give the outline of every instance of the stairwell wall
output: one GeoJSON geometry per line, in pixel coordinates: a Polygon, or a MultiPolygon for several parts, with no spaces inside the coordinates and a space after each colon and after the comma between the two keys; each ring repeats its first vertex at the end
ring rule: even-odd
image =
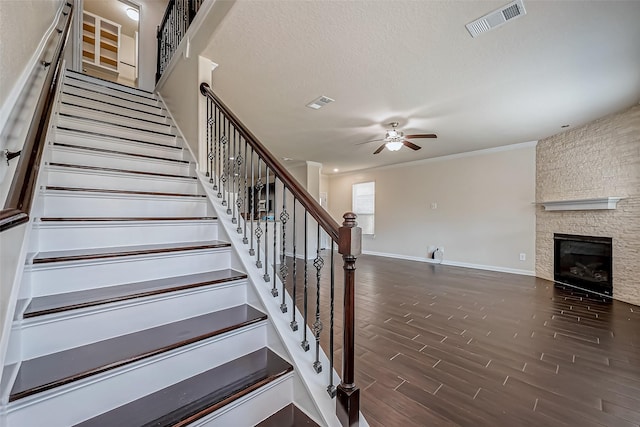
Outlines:
{"type": "Polygon", "coordinates": [[[47,32],[63,0],[32,0],[30,1],[0,1],[0,56],[0,107],[4,108],[10,94],[25,72],[30,72],[27,68],[41,41],[47,32]]]}

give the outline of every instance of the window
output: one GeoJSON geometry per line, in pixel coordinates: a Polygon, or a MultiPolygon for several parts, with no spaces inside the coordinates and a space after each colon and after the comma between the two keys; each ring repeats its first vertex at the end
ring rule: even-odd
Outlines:
{"type": "Polygon", "coordinates": [[[362,229],[363,234],[373,235],[374,233],[375,196],[375,182],[367,182],[352,185],[352,206],[353,212],[357,214],[357,220],[358,224],[362,229]]]}

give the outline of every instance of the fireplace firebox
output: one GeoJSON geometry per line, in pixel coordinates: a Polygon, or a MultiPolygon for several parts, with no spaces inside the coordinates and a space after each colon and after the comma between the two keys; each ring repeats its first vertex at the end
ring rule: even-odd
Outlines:
{"type": "Polygon", "coordinates": [[[554,281],[601,294],[612,296],[612,239],[607,237],[600,237],[560,234],[554,234],[554,281]]]}

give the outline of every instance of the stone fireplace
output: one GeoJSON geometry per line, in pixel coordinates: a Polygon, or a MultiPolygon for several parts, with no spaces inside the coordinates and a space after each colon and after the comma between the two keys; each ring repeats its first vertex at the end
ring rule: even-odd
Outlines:
{"type": "Polygon", "coordinates": [[[606,282],[611,281],[610,293],[598,292],[640,306],[640,105],[635,105],[625,111],[596,120],[584,126],[569,130],[539,141],[536,148],[536,276],[553,281],[565,282],[577,278],[580,287],[607,288],[606,282]],[[592,254],[579,243],[572,243],[569,249],[579,253],[570,255],[561,251],[559,267],[565,271],[556,272],[556,245],[563,246],[557,237],[563,235],[583,236],[597,243],[610,245],[610,272],[606,268],[608,261],[592,260],[592,256],[605,255],[609,249],[601,249],[600,255],[592,254]]]}
{"type": "Polygon", "coordinates": [[[554,233],[554,281],[612,297],[612,239],[607,237],[597,237],[554,233]]]}

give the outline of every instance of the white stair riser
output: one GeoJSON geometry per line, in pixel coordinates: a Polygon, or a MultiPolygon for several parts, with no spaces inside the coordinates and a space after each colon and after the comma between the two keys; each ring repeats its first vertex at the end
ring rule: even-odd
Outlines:
{"type": "Polygon", "coordinates": [[[69,131],[62,129],[56,129],[55,141],[64,144],[69,144],[86,147],[90,147],[123,152],[127,153],[140,154],[170,159],[183,160],[183,154],[182,150],[173,148],[169,144],[165,147],[120,139],[98,136],[84,134],[80,132],[69,131]]]}
{"type": "Polygon", "coordinates": [[[111,122],[139,128],[167,133],[170,133],[172,129],[170,125],[154,122],[153,123],[145,120],[136,120],[135,115],[132,114],[127,117],[115,114],[110,114],[104,111],[97,111],[67,104],[60,104],[60,111],[63,113],[79,116],[85,118],[111,122]]]}
{"type": "Polygon", "coordinates": [[[105,194],[85,194],[77,192],[55,191],[47,191],[44,196],[44,207],[42,216],[49,217],[69,217],[73,216],[84,217],[157,217],[170,216],[174,217],[207,216],[209,209],[207,198],[197,197],[126,196],[121,196],[105,194]]]}
{"type": "Polygon", "coordinates": [[[209,250],[188,251],[164,255],[137,257],[115,258],[99,262],[65,262],[42,264],[26,266],[24,274],[26,282],[31,284],[31,295],[35,297],[47,295],[78,291],[122,284],[139,282],[168,277],[200,273],[215,270],[230,268],[230,248],[221,248],[209,250]]]}
{"type": "Polygon", "coordinates": [[[67,85],[63,89],[64,93],[74,94],[93,99],[98,101],[102,101],[119,106],[130,108],[134,108],[134,109],[155,114],[164,114],[163,109],[157,106],[152,106],[125,99],[126,95],[122,97],[119,95],[112,96],[76,87],[75,83],[73,86],[67,85]]]}
{"type": "Polygon", "coordinates": [[[228,407],[223,408],[202,419],[189,424],[189,427],[211,427],[234,426],[254,426],[271,415],[292,402],[294,397],[294,387],[293,372],[279,380],[262,388],[255,391],[244,398],[228,407]]]}
{"type": "Polygon", "coordinates": [[[90,188],[102,188],[114,190],[148,191],[153,192],[164,192],[184,194],[197,194],[200,188],[196,180],[188,178],[174,178],[136,174],[112,172],[106,172],[60,167],[52,167],[47,172],[47,185],[52,186],[77,187],[90,188]]]}
{"type": "Polygon", "coordinates": [[[170,221],[162,222],[158,221],[138,222],[133,221],[100,223],[93,222],[79,223],[67,223],[35,222],[31,239],[30,252],[84,249],[104,247],[130,246],[148,244],[158,244],[213,240],[218,239],[218,228],[215,220],[207,221],[170,221]]]}
{"type": "Polygon", "coordinates": [[[154,94],[146,91],[131,87],[114,84],[108,81],[96,79],[88,75],[79,73],[67,73],[65,81],[69,83],[76,82],[78,83],[83,82],[91,83],[94,88],[100,87],[115,88],[122,92],[127,92],[131,94],[137,95],[139,97],[147,98],[151,100],[156,100],[154,94]]]}
{"type": "Polygon", "coordinates": [[[176,137],[172,135],[165,135],[131,129],[103,123],[94,122],[90,120],[79,119],[72,117],[60,115],[58,121],[58,126],[66,128],[82,130],[112,136],[128,138],[140,141],[145,141],[168,145],[175,145],[176,141],[176,137]]]}
{"type": "Polygon", "coordinates": [[[64,102],[100,109],[111,111],[120,114],[128,115],[160,123],[166,123],[167,119],[165,115],[156,111],[151,113],[146,112],[139,108],[133,107],[125,108],[117,105],[117,103],[106,100],[109,104],[96,100],[84,93],[75,93],[83,97],[75,96],[69,92],[65,91],[65,93],[62,93],[60,99],[64,102]]]}
{"type": "MultiPolygon", "coordinates": [[[[190,163],[153,159],[142,157],[116,154],[91,152],[91,150],[76,149],[69,147],[54,146],[51,151],[51,162],[122,169],[180,175],[189,175],[192,167],[190,163]]],[[[170,158],[164,155],[154,157],[170,158]]]]}
{"type": "Polygon", "coordinates": [[[47,399],[43,399],[38,396],[22,399],[14,404],[9,405],[7,419],[8,427],[27,426],[66,427],[80,422],[188,378],[262,348],[266,344],[265,329],[262,325],[236,333],[231,333],[222,338],[208,340],[202,343],[189,346],[189,352],[182,349],[138,362],[97,376],[61,387],[57,393],[43,392],[47,399]]]}
{"type": "Polygon", "coordinates": [[[101,84],[95,84],[77,79],[67,78],[69,79],[65,79],[65,85],[72,85],[88,89],[97,93],[125,98],[134,102],[138,102],[146,105],[155,106],[159,106],[158,100],[147,97],[143,97],[130,93],[121,91],[114,88],[105,86],[101,84]]]}
{"type": "Polygon", "coordinates": [[[246,287],[243,283],[231,285],[213,285],[198,289],[131,301],[126,301],[106,306],[90,308],[62,315],[51,315],[33,322],[28,318],[18,332],[22,334],[22,357],[27,360],[37,357],[154,327],[244,304],[246,300],[246,287]]]}

